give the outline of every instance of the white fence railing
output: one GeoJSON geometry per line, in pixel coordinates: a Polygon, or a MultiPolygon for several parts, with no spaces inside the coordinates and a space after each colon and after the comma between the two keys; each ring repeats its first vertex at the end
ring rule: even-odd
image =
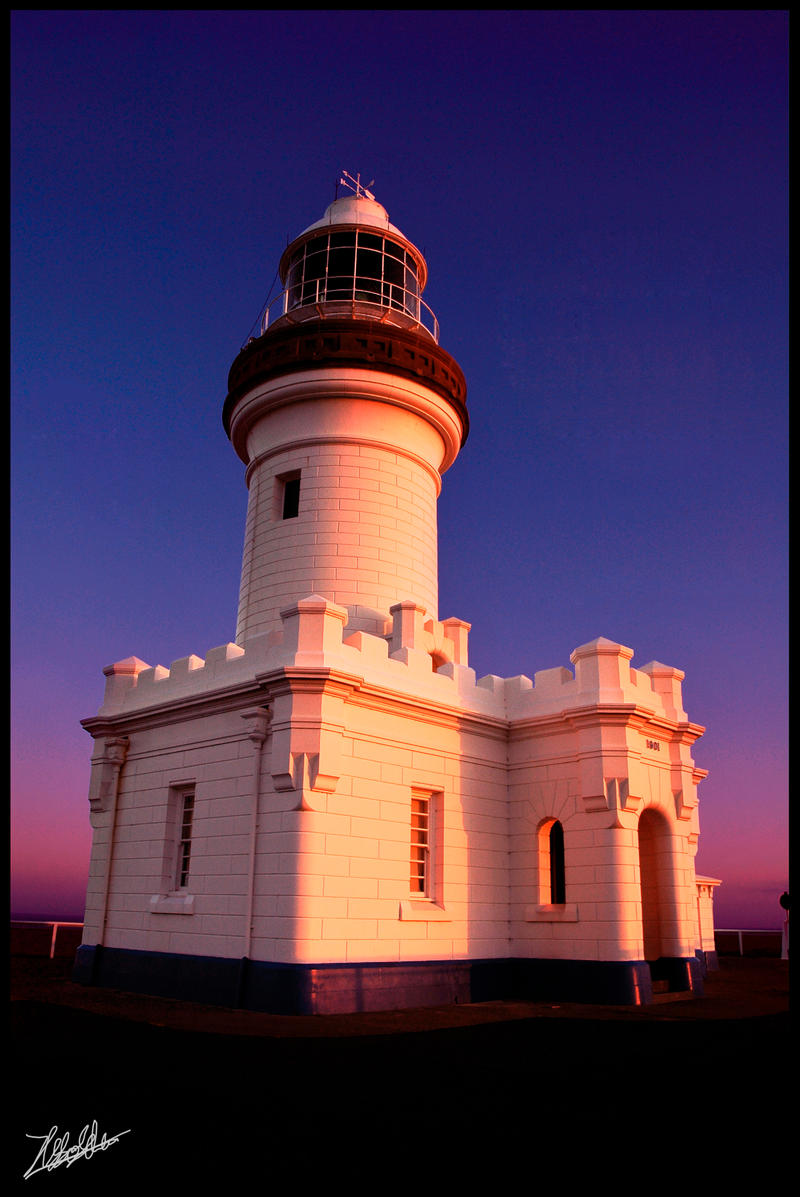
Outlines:
{"type": "MultiPolygon", "coordinates": [[[[737,954],[745,957],[749,945],[751,951],[780,957],[785,949],[786,932],[774,929],[745,929],[715,928],[715,939],[718,951],[722,954],[737,954]],[[737,937],[732,942],[735,950],[731,951],[731,939],[727,943],[719,937],[737,937]]],[[[51,929],[49,948],[49,958],[54,958],[59,928],[83,928],[83,922],[42,920],[22,920],[12,919],[10,923],[11,929],[51,929]]]]}
{"type": "Polygon", "coordinates": [[[723,954],[744,956],[750,954],[782,956],[784,932],[773,928],[767,929],[745,929],[715,928],[715,941],[718,953],[723,954]]]}
{"type": "Polygon", "coordinates": [[[83,928],[83,922],[39,920],[18,920],[12,919],[10,924],[12,931],[16,929],[25,930],[23,929],[52,928],[49,949],[49,958],[54,959],[55,950],[59,928],[69,927],[74,928],[83,928]]]}

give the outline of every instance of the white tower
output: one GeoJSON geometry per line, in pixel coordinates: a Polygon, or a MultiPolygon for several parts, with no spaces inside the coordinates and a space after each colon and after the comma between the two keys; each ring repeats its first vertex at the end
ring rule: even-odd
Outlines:
{"type": "Polygon", "coordinates": [[[436,504],[444,471],[451,465],[467,435],[466,386],[460,367],[438,344],[438,322],[421,297],[428,271],[421,252],[390,222],[384,208],[358,184],[355,192],[337,200],[285,250],[279,266],[284,292],[263,316],[262,335],[245,346],[231,367],[223,418],[226,430],[247,471],[249,494],[236,640],[242,646],[254,635],[279,629],[281,608],[314,592],[348,609],[348,630],[383,634],[390,629],[390,606],[409,599],[435,620],[438,606],[436,504]]]}

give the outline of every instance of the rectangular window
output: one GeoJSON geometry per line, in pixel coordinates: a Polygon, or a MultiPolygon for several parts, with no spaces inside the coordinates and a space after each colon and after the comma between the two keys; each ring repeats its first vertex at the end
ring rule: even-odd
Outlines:
{"type": "Polygon", "coordinates": [[[176,888],[183,889],[187,887],[190,867],[192,826],[195,793],[193,789],[184,791],[182,795],[181,817],[178,846],[176,878],[176,888]]]}
{"type": "Polygon", "coordinates": [[[300,479],[300,474],[284,479],[283,486],[282,518],[284,520],[297,517],[299,513],[300,479]]]}
{"type": "Polygon", "coordinates": [[[416,794],[412,796],[411,807],[410,876],[410,892],[413,897],[432,897],[431,826],[431,800],[429,795],[416,794]]]}
{"type": "Polygon", "coordinates": [[[446,910],[443,861],[444,851],[445,811],[444,792],[413,787],[411,791],[409,857],[409,897],[400,900],[398,917],[401,921],[416,922],[449,922],[453,916],[446,910]]]}

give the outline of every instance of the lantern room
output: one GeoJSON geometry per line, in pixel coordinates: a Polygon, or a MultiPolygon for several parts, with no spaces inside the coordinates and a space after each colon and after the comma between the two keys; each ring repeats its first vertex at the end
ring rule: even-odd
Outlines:
{"type": "Polygon", "coordinates": [[[386,211],[365,188],[356,183],[356,192],[337,199],[328,207],[322,219],[311,225],[285,249],[278,268],[284,291],[266,307],[261,323],[261,334],[271,327],[327,317],[346,316],[376,320],[394,326],[427,333],[438,344],[438,322],[431,308],[420,298],[427,279],[427,267],[421,252],[390,222],[386,211]]]}

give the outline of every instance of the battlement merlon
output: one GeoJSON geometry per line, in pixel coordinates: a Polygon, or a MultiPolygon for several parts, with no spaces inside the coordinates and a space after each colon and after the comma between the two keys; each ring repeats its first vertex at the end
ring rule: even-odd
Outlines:
{"type": "Polygon", "coordinates": [[[666,713],[680,722],[686,721],[687,717],[683,709],[682,690],[681,684],[685,677],[684,672],[676,668],[664,665],[656,661],[651,661],[638,671],[650,677],[653,691],[661,696],[666,713]]]}
{"type": "Polygon", "coordinates": [[[134,656],[104,667],[103,673],[106,678],[103,707],[120,707],[126,693],[137,685],[139,675],[150,668],[149,664],[134,656]]]}
{"type": "Polygon", "coordinates": [[[411,663],[406,650],[413,650],[422,654],[422,661],[428,656],[436,661],[436,669],[444,663],[468,667],[468,640],[471,624],[453,617],[440,621],[430,618],[426,619],[426,608],[410,600],[406,600],[393,605],[390,609],[392,628],[389,638],[391,658],[411,663]]]}
{"type": "Polygon", "coordinates": [[[686,722],[687,716],[683,709],[681,683],[686,675],[680,670],[654,661],[634,670],[629,663],[634,654],[632,649],[602,636],[573,650],[570,659],[575,666],[575,678],[578,692],[595,693],[597,702],[630,701],[643,688],[657,697],[663,707],[665,716],[677,722],[686,722]]]}
{"type": "Polygon", "coordinates": [[[283,648],[295,658],[297,664],[315,664],[327,655],[341,651],[343,631],[348,619],[347,609],[329,601],[317,594],[313,594],[280,611],[283,629],[283,648]]]}

